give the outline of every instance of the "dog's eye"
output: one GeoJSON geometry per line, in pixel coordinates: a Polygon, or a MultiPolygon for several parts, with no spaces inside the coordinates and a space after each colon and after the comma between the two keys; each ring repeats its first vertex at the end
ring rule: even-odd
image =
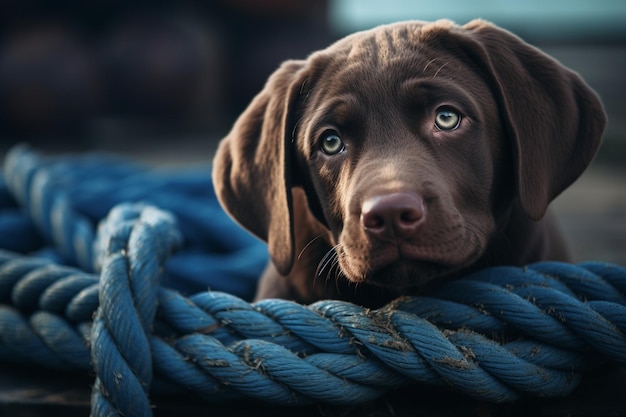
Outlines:
{"type": "Polygon", "coordinates": [[[337,154],[341,152],[346,148],[341,138],[335,133],[327,133],[322,137],[321,146],[322,151],[328,155],[333,155],[337,154]]]}
{"type": "Polygon", "coordinates": [[[438,129],[443,130],[452,130],[457,129],[459,125],[461,120],[461,116],[456,112],[452,110],[447,108],[443,108],[438,110],[436,114],[435,121],[435,125],[438,129]]]}

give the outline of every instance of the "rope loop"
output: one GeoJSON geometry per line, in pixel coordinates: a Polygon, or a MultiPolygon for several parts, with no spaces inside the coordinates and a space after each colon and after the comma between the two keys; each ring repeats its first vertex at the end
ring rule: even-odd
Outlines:
{"type": "Polygon", "coordinates": [[[115,410],[117,415],[130,415],[138,408],[149,415],[150,406],[147,397],[152,381],[152,357],[150,342],[157,305],[158,287],[163,266],[170,253],[182,244],[182,239],[172,215],[152,207],[139,204],[122,204],[113,209],[109,217],[102,222],[99,228],[100,234],[94,245],[102,253],[97,259],[103,259],[99,287],[99,305],[91,332],[92,360],[98,376],[92,396],[92,413],[102,409],[115,410]]]}

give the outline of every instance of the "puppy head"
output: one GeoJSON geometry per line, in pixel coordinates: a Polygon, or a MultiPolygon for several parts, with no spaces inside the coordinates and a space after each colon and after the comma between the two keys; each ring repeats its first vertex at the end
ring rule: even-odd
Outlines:
{"type": "Polygon", "coordinates": [[[574,181],[588,165],[597,150],[606,119],[599,100],[577,75],[511,34],[479,20],[461,27],[444,20],[434,23],[412,22],[398,23],[351,35],[302,61],[288,61],[275,72],[220,145],[215,160],[213,180],[221,202],[236,220],[267,243],[274,264],[284,276],[290,271],[294,258],[294,232],[291,187],[304,187],[312,212],[328,227],[338,249],[339,263],[344,275],[354,282],[369,281],[394,287],[418,285],[472,264],[482,255],[495,229],[495,211],[503,196],[518,200],[530,219],[541,219],[550,201],[574,181]]]}

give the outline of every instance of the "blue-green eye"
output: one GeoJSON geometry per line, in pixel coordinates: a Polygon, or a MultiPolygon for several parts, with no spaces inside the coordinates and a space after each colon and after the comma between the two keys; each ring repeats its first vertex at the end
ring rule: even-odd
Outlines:
{"type": "Polygon", "coordinates": [[[447,131],[456,129],[459,127],[461,120],[460,114],[451,109],[447,108],[442,108],[437,111],[435,118],[435,125],[438,129],[447,131]]]}
{"type": "Polygon", "coordinates": [[[333,132],[328,133],[324,134],[321,140],[321,148],[324,153],[328,155],[335,155],[345,150],[345,146],[341,138],[337,134],[333,132]]]}

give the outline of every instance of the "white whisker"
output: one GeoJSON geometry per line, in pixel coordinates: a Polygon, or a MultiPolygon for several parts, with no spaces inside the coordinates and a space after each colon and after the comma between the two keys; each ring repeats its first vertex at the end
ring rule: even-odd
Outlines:
{"type": "Polygon", "coordinates": [[[297,259],[300,259],[305,251],[312,245],[315,241],[316,240],[324,236],[325,235],[321,234],[310,240],[300,252],[298,256],[297,255],[297,259]]]}

